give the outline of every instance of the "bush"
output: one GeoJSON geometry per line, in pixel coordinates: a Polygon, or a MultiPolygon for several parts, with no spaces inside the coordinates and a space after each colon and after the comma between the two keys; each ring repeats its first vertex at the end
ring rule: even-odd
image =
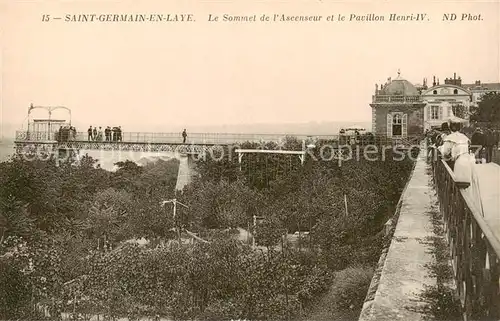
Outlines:
{"type": "Polygon", "coordinates": [[[350,267],[341,271],[336,274],[335,282],[330,293],[335,298],[337,307],[341,309],[361,309],[373,276],[373,269],[369,267],[350,267]]]}

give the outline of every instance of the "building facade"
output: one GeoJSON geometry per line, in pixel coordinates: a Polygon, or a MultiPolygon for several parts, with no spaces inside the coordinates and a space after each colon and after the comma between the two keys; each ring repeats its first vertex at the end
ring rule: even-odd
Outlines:
{"type": "Polygon", "coordinates": [[[452,118],[458,118],[463,119],[464,124],[468,126],[468,121],[470,110],[472,95],[472,93],[466,89],[462,87],[461,78],[456,78],[456,73],[453,78],[445,78],[445,84],[439,84],[439,82],[434,79],[432,87],[422,91],[421,96],[426,105],[424,115],[424,130],[433,128],[440,127],[442,123],[452,118]]]}
{"type": "Polygon", "coordinates": [[[480,80],[472,84],[462,84],[462,79],[454,74],[453,78],[446,78],[443,85],[439,83],[439,79],[433,78],[432,86],[428,88],[426,78],[421,85],[414,85],[401,77],[400,72],[394,81],[390,77],[385,84],[375,86],[375,93],[372,97],[372,130],[375,134],[398,138],[423,134],[425,130],[441,126],[445,122],[452,118],[460,121],[467,125],[472,107],[476,107],[484,94],[491,92],[500,92],[500,83],[481,84],[480,80]]]}
{"type": "Polygon", "coordinates": [[[473,84],[464,84],[461,86],[471,92],[472,96],[471,103],[471,107],[477,107],[479,102],[481,101],[481,97],[486,93],[495,92],[500,94],[500,83],[482,83],[482,82],[478,80],[473,84]]]}
{"type": "Polygon", "coordinates": [[[372,131],[378,135],[387,135],[388,137],[401,138],[414,135],[422,134],[423,132],[425,102],[423,100],[417,87],[401,77],[398,71],[398,77],[392,81],[390,77],[387,82],[379,87],[376,84],[375,93],[372,97],[372,102],[370,105],[372,109],[372,131]]]}

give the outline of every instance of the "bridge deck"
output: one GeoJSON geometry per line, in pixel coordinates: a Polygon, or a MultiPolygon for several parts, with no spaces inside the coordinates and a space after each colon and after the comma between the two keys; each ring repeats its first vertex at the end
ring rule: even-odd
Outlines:
{"type": "MultiPolygon", "coordinates": [[[[268,134],[212,133],[188,133],[185,143],[190,144],[228,144],[248,142],[273,141],[276,142],[281,141],[288,137],[292,136],[299,140],[309,140],[313,139],[334,140],[338,139],[338,135],[302,135],[280,134],[268,134]]],[[[87,133],[81,132],[77,132],[71,136],[65,135],[62,140],[67,141],[87,142],[91,141],[95,142],[112,143],[119,141],[125,143],[140,143],[163,144],[184,144],[183,138],[180,133],[157,133],[135,132],[123,132],[120,139],[115,140],[111,137],[108,142],[105,136],[95,140],[89,140],[87,133]]],[[[49,141],[57,141],[57,134],[44,132],[36,132],[16,131],[16,141],[20,142],[49,141]]]]}
{"type": "Polygon", "coordinates": [[[72,133],[66,133],[59,136],[56,133],[17,131],[15,141],[20,143],[60,141],[112,143],[120,142],[129,144],[134,143],[161,144],[198,144],[202,145],[213,144],[239,144],[247,142],[283,142],[289,139],[294,139],[300,142],[312,142],[316,141],[337,142],[342,145],[348,145],[359,144],[366,145],[370,144],[407,145],[419,145],[421,136],[394,137],[380,136],[361,136],[357,137],[354,135],[315,135],[293,134],[265,134],[257,133],[253,134],[239,133],[188,133],[185,143],[180,133],[155,133],[133,132],[123,132],[120,139],[115,140],[111,137],[108,142],[105,136],[95,140],[89,140],[87,133],[80,132],[72,133]]]}

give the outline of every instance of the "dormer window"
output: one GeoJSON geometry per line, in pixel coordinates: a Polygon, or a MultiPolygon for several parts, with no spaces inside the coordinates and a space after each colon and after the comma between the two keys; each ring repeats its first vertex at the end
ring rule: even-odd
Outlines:
{"type": "Polygon", "coordinates": [[[433,93],[435,96],[437,94],[437,90],[434,90],[433,93]]]}
{"type": "Polygon", "coordinates": [[[453,93],[456,94],[458,94],[458,89],[454,89],[453,93]]]}

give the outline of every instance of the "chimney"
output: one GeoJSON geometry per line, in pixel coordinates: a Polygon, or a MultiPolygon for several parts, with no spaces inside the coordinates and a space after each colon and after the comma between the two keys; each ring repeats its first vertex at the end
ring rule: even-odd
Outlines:
{"type": "Polygon", "coordinates": [[[433,86],[436,86],[436,78],[437,77],[433,76],[433,86]]]}
{"type": "Polygon", "coordinates": [[[456,78],[456,73],[454,73],[454,81],[456,78]]]}
{"type": "Polygon", "coordinates": [[[439,78],[437,78],[437,85],[439,85],[439,78]]]}
{"type": "Polygon", "coordinates": [[[458,79],[456,79],[455,84],[457,86],[462,86],[462,82],[461,77],[458,77],[458,79]]]}
{"type": "Polygon", "coordinates": [[[476,80],[475,83],[475,85],[481,85],[481,84],[480,80],[476,80]]]}

